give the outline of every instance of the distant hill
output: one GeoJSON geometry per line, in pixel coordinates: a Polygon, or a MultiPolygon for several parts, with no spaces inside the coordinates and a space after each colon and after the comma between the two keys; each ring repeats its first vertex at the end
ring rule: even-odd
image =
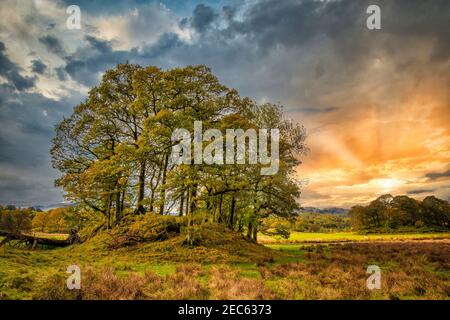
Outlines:
{"type": "Polygon", "coordinates": [[[36,209],[41,209],[42,211],[46,211],[57,208],[64,208],[73,206],[75,204],[69,203],[62,203],[64,202],[60,203],[47,205],[37,205],[32,207],[36,209]]]}
{"type": "Polygon", "coordinates": [[[346,214],[349,210],[344,208],[334,207],[325,208],[307,207],[302,207],[301,212],[321,213],[324,214],[346,214]]]}

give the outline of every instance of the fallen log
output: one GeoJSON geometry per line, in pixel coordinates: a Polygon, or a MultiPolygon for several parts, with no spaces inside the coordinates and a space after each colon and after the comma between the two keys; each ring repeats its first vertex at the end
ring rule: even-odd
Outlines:
{"type": "Polygon", "coordinates": [[[54,239],[39,237],[27,234],[19,233],[14,233],[6,231],[0,230],[0,236],[5,237],[0,244],[0,246],[10,241],[15,240],[23,241],[27,243],[27,244],[31,244],[33,249],[34,249],[37,244],[54,246],[55,247],[64,247],[76,243],[81,243],[81,240],[76,230],[71,230],[69,235],[67,239],[61,240],[63,239],[54,239]]]}

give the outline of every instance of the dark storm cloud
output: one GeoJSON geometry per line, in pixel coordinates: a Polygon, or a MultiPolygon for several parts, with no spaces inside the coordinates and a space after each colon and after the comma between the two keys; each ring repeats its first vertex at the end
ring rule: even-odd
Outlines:
{"type": "Polygon", "coordinates": [[[80,93],[71,92],[72,96],[58,100],[50,99],[39,93],[33,92],[17,92],[13,90],[8,86],[4,84],[0,86],[0,95],[6,99],[1,103],[0,114],[0,122],[4,123],[11,119],[15,120],[9,124],[14,124],[21,132],[30,133],[36,136],[43,136],[48,139],[53,133],[53,125],[65,115],[73,109],[74,105],[82,98],[80,93]]]}
{"type": "Polygon", "coordinates": [[[311,107],[307,107],[305,108],[300,108],[299,111],[303,113],[316,114],[320,114],[333,112],[339,110],[339,108],[337,107],[327,107],[323,108],[311,107]]]}
{"type": "Polygon", "coordinates": [[[35,83],[35,78],[28,77],[24,77],[20,74],[21,68],[10,60],[6,54],[6,48],[3,42],[0,41],[0,75],[7,79],[16,89],[20,91],[28,89],[33,87],[35,83]]]}
{"type": "MultiPolygon", "coordinates": [[[[118,63],[126,61],[167,65],[169,59],[173,65],[204,63],[214,68],[226,81],[231,71],[229,63],[233,63],[235,67],[234,71],[251,72],[260,66],[271,52],[280,46],[299,50],[299,58],[307,56],[312,49],[304,50],[302,48],[326,41],[332,41],[333,55],[340,58],[341,66],[329,65],[334,62],[316,60],[315,65],[292,68],[291,60],[270,70],[271,77],[253,85],[247,82],[242,85],[250,87],[246,91],[255,93],[272,91],[289,93],[290,88],[279,81],[288,81],[292,74],[302,68],[311,73],[306,81],[312,82],[316,78],[327,83],[338,81],[335,74],[331,73],[331,68],[342,77],[347,74],[348,80],[366,66],[368,59],[390,54],[395,58],[403,53],[395,45],[399,40],[386,40],[387,34],[408,38],[414,29],[414,37],[436,39],[435,55],[443,59],[448,58],[447,41],[440,41],[448,36],[446,14],[442,8],[448,7],[444,0],[428,1],[338,1],[334,2],[262,0],[243,9],[238,5],[224,6],[220,14],[208,5],[200,4],[195,7],[191,17],[181,20],[181,25],[188,24],[200,33],[199,41],[192,43],[183,43],[175,34],[164,34],[156,44],[145,47],[143,52],[135,48],[128,51],[113,49],[112,42],[99,39],[93,36],[86,36],[84,46],[78,48],[77,52],[66,57],[66,72],[75,80],[89,87],[98,82],[100,73],[118,63]],[[382,32],[370,32],[366,27],[366,9],[369,4],[379,4],[382,9],[382,32]],[[220,28],[209,28],[209,33],[203,33],[214,21],[220,19],[225,24],[220,28]],[[243,10],[238,21],[235,17],[239,10],[243,10]],[[278,81],[278,87],[273,87],[273,82],[278,81]],[[417,24],[417,19],[427,20],[417,24]],[[423,12],[428,12],[424,19],[423,12]]],[[[403,66],[414,65],[414,61],[403,60],[403,66]]],[[[305,98],[296,88],[295,94],[305,98]]]]}
{"type": "Polygon", "coordinates": [[[191,25],[196,31],[201,32],[205,31],[211,24],[219,15],[210,7],[203,4],[198,4],[193,11],[193,15],[191,19],[191,25]]]}
{"type": "Polygon", "coordinates": [[[296,108],[294,101],[301,101],[300,109],[312,105],[317,105],[319,114],[327,107],[319,104],[313,98],[329,90],[350,90],[359,74],[366,72],[368,61],[387,56],[392,60],[392,67],[401,70],[414,68],[416,64],[415,57],[405,57],[405,47],[422,39],[436,41],[433,56],[439,56],[442,62],[447,56],[447,42],[441,40],[448,38],[446,10],[449,6],[445,0],[425,1],[375,1],[371,0],[353,1],[292,1],[261,0],[245,7],[241,4],[224,6],[221,11],[204,4],[197,4],[190,17],[181,20],[180,25],[185,27],[190,26],[199,32],[197,40],[191,43],[182,42],[176,35],[164,34],[157,43],[144,47],[143,51],[136,48],[127,51],[113,49],[112,43],[92,36],[86,37],[84,45],[66,59],[66,71],[73,79],[90,87],[99,81],[101,73],[118,63],[127,61],[169,67],[190,64],[207,64],[227,85],[239,88],[242,94],[257,98],[269,96],[275,101],[279,100],[289,108],[296,108]],[[367,10],[368,4],[379,4],[382,10],[382,31],[371,31],[366,28],[367,10]],[[291,80],[302,73],[301,82],[293,84],[291,80]],[[256,82],[252,77],[263,71],[265,76],[259,76],[256,82]],[[325,51],[318,50],[325,45],[329,46],[325,51]],[[218,22],[213,29],[211,23],[218,22]],[[292,56],[282,57],[290,52],[292,56]]]}
{"type": "Polygon", "coordinates": [[[125,51],[114,51],[112,48],[111,42],[98,39],[92,36],[85,36],[85,45],[81,47],[72,55],[67,56],[65,70],[73,79],[87,86],[93,86],[99,81],[100,77],[99,72],[103,72],[116,64],[124,62],[132,56],[133,52],[125,51]]]}
{"type": "Polygon", "coordinates": [[[416,190],[411,190],[407,192],[407,194],[414,195],[426,193],[431,193],[436,191],[438,189],[414,189],[416,190]]]}
{"type": "Polygon", "coordinates": [[[164,33],[158,40],[156,44],[145,47],[142,54],[134,56],[135,58],[147,60],[153,58],[162,56],[169,51],[176,48],[181,48],[186,45],[179,39],[178,35],[171,33],[164,33]]]}
{"type": "Polygon", "coordinates": [[[61,57],[65,55],[65,51],[62,43],[57,37],[50,35],[45,35],[47,36],[40,37],[39,40],[47,49],[49,51],[61,57]]]}
{"type": "Polygon", "coordinates": [[[398,37],[434,40],[433,58],[443,61],[448,60],[450,56],[450,32],[448,27],[449,5],[446,0],[431,0],[427,1],[419,0],[369,0],[355,1],[349,0],[325,2],[320,1],[272,0],[261,0],[244,12],[243,19],[236,20],[230,19],[230,25],[221,32],[231,38],[238,36],[245,36],[248,41],[252,41],[262,52],[270,52],[270,49],[281,45],[286,48],[304,47],[315,40],[333,39],[335,54],[359,67],[358,63],[364,63],[371,52],[377,52],[382,48],[392,54],[397,54],[396,43],[384,38],[387,35],[398,37]],[[366,29],[366,21],[367,17],[366,8],[373,3],[381,6],[382,28],[378,33],[366,29]]]}
{"type": "Polygon", "coordinates": [[[237,11],[237,7],[233,6],[225,6],[222,8],[224,19],[227,21],[233,20],[235,17],[237,11]]]}
{"type": "Polygon", "coordinates": [[[47,65],[45,64],[40,60],[36,59],[31,61],[31,69],[33,72],[41,75],[44,74],[47,69],[47,65]]]}
{"type": "Polygon", "coordinates": [[[24,205],[55,203],[61,201],[61,192],[53,187],[54,181],[58,174],[51,166],[49,150],[51,146],[51,140],[54,134],[54,125],[60,121],[82,98],[80,94],[72,92],[71,97],[62,99],[58,101],[47,98],[38,93],[24,92],[18,92],[4,83],[0,88],[0,95],[3,99],[0,104],[0,203],[10,203],[24,205]]]}
{"type": "Polygon", "coordinates": [[[68,79],[68,77],[67,72],[66,72],[64,67],[58,67],[54,69],[56,73],[57,77],[60,81],[64,81],[68,79]]]}
{"type": "Polygon", "coordinates": [[[431,180],[437,180],[437,179],[450,177],[450,169],[444,172],[431,172],[426,174],[425,177],[426,177],[431,180]]]}
{"type": "MultiPolygon", "coordinates": [[[[71,52],[63,43],[64,39],[45,33],[38,38],[48,51],[64,59],[65,65],[53,69],[56,77],[62,81],[72,79],[88,87],[97,85],[104,71],[126,61],[143,65],[156,65],[164,68],[197,64],[207,64],[225,85],[238,88],[240,93],[257,99],[264,98],[286,105],[307,115],[327,115],[345,109],[344,105],[334,101],[321,104],[314,98],[332,92],[349,92],[357,84],[359,73],[366,72],[367,63],[378,57],[388,57],[394,70],[415,69],[417,56],[411,54],[421,39],[432,42],[431,63],[442,63],[448,60],[450,51],[448,20],[449,4],[447,0],[327,1],[261,0],[245,4],[237,1],[220,9],[207,4],[197,4],[187,18],[179,20],[182,27],[196,29],[193,41],[184,41],[175,33],[165,32],[155,43],[128,50],[114,49],[113,42],[101,39],[101,34],[93,32],[71,52]],[[382,10],[382,31],[369,31],[366,27],[366,9],[369,4],[379,4],[382,10]]],[[[6,181],[0,188],[0,202],[10,199],[36,199],[40,202],[59,202],[58,195],[45,187],[53,185],[53,178],[58,174],[50,169],[49,152],[54,124],[70,113],[73,106],[83,99],[81,94],[71,92],[67,98],[56,101],[37,93],[17,92],[34,86],[35,78],[21,76],[22,69],[8,58],[4,44],[0,41],[0,75],[9,82],[0,86],[0,166],[17,168],[10,175],[4,176],[5,169],[1,168],[0,181],[6,181]],[[33,172],[32,184],[20,178],[22,172],[33,172]]],[[[81,0],[77,2],[83,13],[98,16],[127,12],[142,5],[139,0],[118,2],[81,0]]],[[[448,171],[444,173],[428,173],[427,178],[436,179],[450,175],[448,171]]],[[[304,192],[316,198],[329,197],[312,190],[304,192]]],[[[63,0],[68,5],[75,3],[63,0]]],[[[409,192],[426,191],[417,189],[409,192]]]]}
{"type": "Polygon", "coordinates": [[[112,49],[111,42],[95,38],[96,37],[90,36],[86,36],[85,38],[87,42],[88,42],[90,46],[101,53],[108,53],[112,51],[112,49]]]}
{"type": "Polygon", "coordinates": [[[28,177],[23,177],[19,175],[13,175],[0,173],[0,204],[12,204],[20,206],[27,206],[36,205],[42,203],[41,201],[47,202],[44,197],[50,195],[57,200],[60,196],[60,192],[44,181],[39,181],[33,180],[28,177]]]}
{"type": "Polygon", "coordinates": [[[177,35],[172,33],[164,33],[156,43],[145,47],[141,50],[135,48],[128,51],[122,50],[113,50],[111,42],[99,39],[89,35],[85,39],[85,46],[82,47],[75,53],[66,57],[67,63],[64,70],[75,80],[85,85],[90,86],[97,84],[100,78],[100,74],[109,68],[111,68],[120,63],[127,61],[131,63],[152,64],[152,59],[164,56],[164,54],[173,49],[184,45],[177,35]]]}

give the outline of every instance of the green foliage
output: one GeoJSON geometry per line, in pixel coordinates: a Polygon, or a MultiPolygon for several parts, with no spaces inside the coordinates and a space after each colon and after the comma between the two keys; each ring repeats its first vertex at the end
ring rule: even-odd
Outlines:
{"type": "Polygon", "coordinates": [[[301,232],[333,232],[346,230],[350,228],[350,219],[347,215],[337,214],[308,213],[300,213],[294,221],[292,228],[293,230],[301,232]]]}
{"type": "Polygon", "coordinates": [[[448,201],[439,199],[433,196],[427,197],[422,201],[415,200],[406,196],[399,196],[383,195],[376,199],[366,206],[355,206],[350,210],[349,215],[351,218],[352,227],[358,230],[381,230],[415,228],[446,229],[450,229],[450,205],[448,201]]]}
{"type": "Polygon", "coordinates": [[[21,210],[18,209],[10,210],[9,209],[0,211],[0,230],[5,231],[11,233],[17,233],[15,234],[31,231],[32,225],[32,214],[31,210],[27,209],[21,210]]]}
{"type": "Polygon", "coordinates": [[[273,216],[262,219],[261,233],[272,236],[277,235],[285,238],[289,238],[289,234],[291,231],[300,232],[335,232],[347,230],[350,228],[350,219],[347,215],[339,214],[331,214],[313,213],[303,212],[289,219],[283,219],[279,217],[273,216]]]}
{"type": "Polygon", "coordinates": [[[33,230],[38,232],[55,233],[69,233],[71,229],[79,230],[85,227],[93,221],[90,220],[96,220],[96,214],[91,210],[87,210],[83,208],[68,207],[66,208],[57,208],[47,211],[36,212],[32,221],[33,230]]]}
{"type": "Polygon", "coordinates": [[[294,215],[298,209],[299,183],[296,179],[294,169],[300,163],[297,155],[307,153],[305,128],[284,118],[281,106],[268,103],[261,105],[247,98],[241,98],[236,90],[223,86],[207,67],[201,65],[165,70],[152,66],[145,67],[126,63],[106,72],[100,84],[90,90],[88,99],[75,107],[73,114],[58,125],[51,152],[53,165],[63,174],[55,183],[64,189],[67,199],[101,214],[108,228],[118,225],[126,213],[141,214],[148,212],[164,214],[177,212],[181,216],[187,216],[187,229],[194,225],[194,216],[207,214],[200,222],[213,221],[226,225],[231,229],[241,231],[247,227],[248,236],[256,240],[257,231],[261,218],[271,215],[286,217],[294,215]],[[225,135],[227,129],[278,129],[280,133],[279,173],[271,176],[260,175],[262,164],[248,165],[238,164],[216,165],[199,164],[191,165],[175,165],[170,158],[172,148],[179,141],[172,141],[172,134],[176,128],[183,128],[193,132],[194,121],[202,121],[203,130],[214,129],[225,135]]]}

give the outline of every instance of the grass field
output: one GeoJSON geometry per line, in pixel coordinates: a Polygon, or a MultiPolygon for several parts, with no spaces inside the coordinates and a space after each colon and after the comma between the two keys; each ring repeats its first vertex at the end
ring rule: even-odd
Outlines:
{"type": "Polygon", "coordinates": [[[69,235],[65,233],[49,233],[33,231],[29,234],[37,237],[47,238],[57,240],[63,240],[67,239],[69,235]]]}
{"type": "Polygon", "coordinates": [[[182,247],[180,235],[163,241],[144,243],[112,250],[108,248],[109,234],[103,233],[83,244],[58,249],[38,248],[34,250],[24,247],[8,245],[0,248],[0,299],[241,299],[450,299],[450,241],[431,238],[449,238],[443,234],[395,235],[371,236],[367,239],[351,233],[327,234],[293,234],[294,242],[306,239],[364,241],[351,243],[313,243],[306,241],[302,244],[282,242],[269,244],[263,246],[245,241],[240,234],[227,232],[213,226],[207,226],[204,231],[202,245],[193,248],[182,247]],[[373,264],[378,265],[382,271],[382,290],[368,290],[366,286],[366,267],[373,264]],[[66,290],[67,267],[72,264],[80,265],[82,273],[82,290],[66,290]],[[427,241],[413,240],[418,238],[431,240],[427,241]],[[390,241],[379,242],[379,238],[390,241]]]}
{"type": "Polygon", "coordinates": [[[353,232],[320,233],[309,233],[297,232],[293,231],[290,235],[289,239],[285,239],[280,237],[274,237],[262,235],[259,236],[259,242],[264,244],[287,243],[310,243],[321,242],[325,243],[330,242],[341,242],[364,241],[391,241],[414,240],[437,239],[450,239],[450,233],[430,233],[386,234],[360,234],[353,232]]]}

